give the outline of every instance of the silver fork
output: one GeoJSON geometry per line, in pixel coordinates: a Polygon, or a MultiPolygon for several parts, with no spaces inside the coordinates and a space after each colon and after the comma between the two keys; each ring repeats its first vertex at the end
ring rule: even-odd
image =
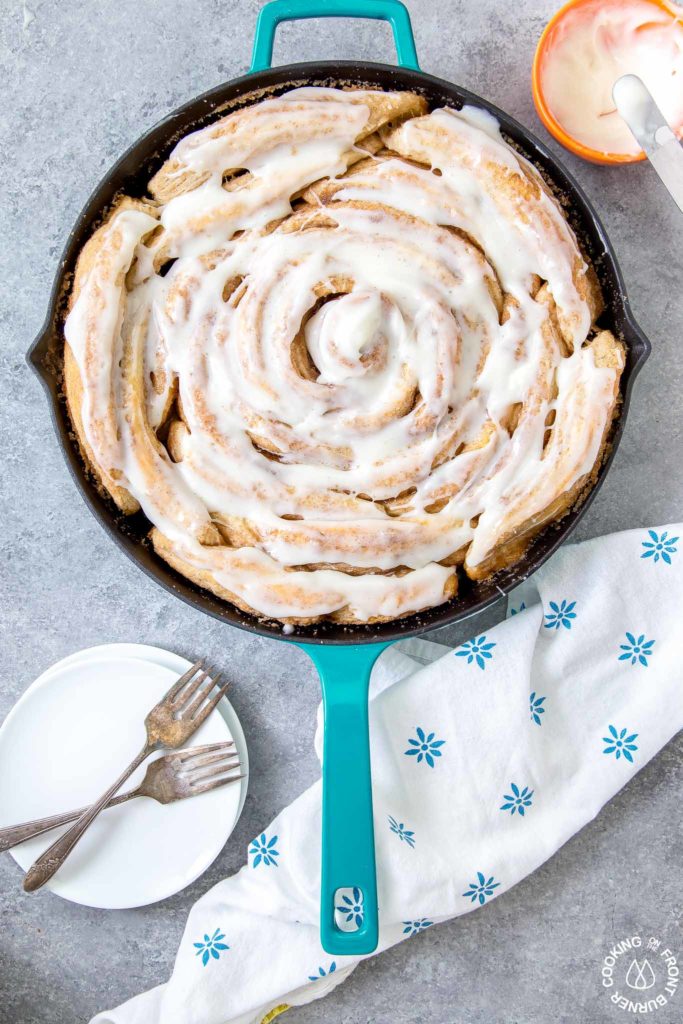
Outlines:
{"type": "MultiPolygon", "coordinates": [[[[231,774],[241,768],[233,740],[188,748],[161,757],[150,763],[143,780],[138,787],[111,799],[107,804],[107,808],[117,806],[135,798],[144,796],[165,804],[188,798],[245,778],[243,774],[231,774]]],[[[54,815],[12,826],[0,827],[0,852],[4,852],[21,843],[79,818],[88,808],[84,807],[77,810],[54,815]]]]}
{"type": "Polygon", "coordinates": [[[32,892],[43,886],[58,870],[85,832],[126,780],[152,753],[161,748],[177,749],[187,742],[215,708],[227,689],[227,683],[211,696],[219,677],[211,679],[199,661],[174,683],[162,700],[150,711],[145,720],[147,739],[140,753],[98,801],[84,811],[71,827],[50,846],[34,863],[26,874],[23,885],[25,891],[32,892]]]}

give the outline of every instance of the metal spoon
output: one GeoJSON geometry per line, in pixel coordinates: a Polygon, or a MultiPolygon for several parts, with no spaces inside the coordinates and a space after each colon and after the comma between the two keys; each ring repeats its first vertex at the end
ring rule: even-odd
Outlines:
{"type": "Polygon", "coordinates": [[[618,78],[613,87],[613,98],[619,113],[628,126],[679,209],[683,212],[683,149],[642,80],[637,75],[629,74],[618,78]]]}

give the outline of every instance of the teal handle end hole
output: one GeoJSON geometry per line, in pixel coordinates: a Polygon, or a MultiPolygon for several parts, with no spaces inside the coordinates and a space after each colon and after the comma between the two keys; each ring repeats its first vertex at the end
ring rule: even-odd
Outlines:
{"type": "Polygon", "coordinates": [[[335,915],[334,920],[336,929],[340,932],[346,934],[354,934],[362,929],[365,918],[365,894],[359,886],[350,886],[346,887],[339,887],[334,894],[333,899],[335,915]]]}

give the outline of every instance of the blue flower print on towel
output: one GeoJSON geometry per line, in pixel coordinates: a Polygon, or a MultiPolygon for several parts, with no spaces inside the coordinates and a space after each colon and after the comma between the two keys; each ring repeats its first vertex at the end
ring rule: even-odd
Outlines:
{"type": "Polygon", "coordinates": [[[545,713],[546,709],[542,706],[546,699],[545,695],[538,698],[535,691],[530,694],[530,717],[539,726],[542,724],[540,716],[545,713]]]}
{"type": "Polygon", "coordinates": [[[275,858],[279,857],[279,852],[276,848],[278,838],[277,834],[268,840],[264,832],[261,836],[253,840],[249,848],[249,854],[253,856],[252,868],[256,868],[261,863],[265,866],[278,866],[277,862],[275,858]]]}
{"type": "Polygon", "coordinates": [[[410,848],[414,848],[415,844],[414,832],[406,829],[403,823],[399,823],[390,815],[388,819],[390,826],[390,831],[398,836],[400,840],[406,842],[410,848]]]}
{"type": "Polygon", "coordinates": [[[545,628],[559,630],[562,625],[567,629],[570,630],[572,626],[572,620],[576,618],[576,613],[574,609],[577,601],[568,602],[563,599],[559,605],[553,601],[549,602],[551,611],[545,614],[545,628]]]}
{"type": "Polygon", "coordinates": [[[363,920],[362,894],[359,888],[353,887],[352,896],[342,895],[342,905],[336,906],[336,911],[345,916],[346,923],[354,921],[357,927],[361,927],[363,920]]]}
{"type": "Polygon", "coordinates": [[[318,967],[318,973],[313,975],[308,976],[308,980],[313,982],[334,973],[336,970],[336,962],[332,961],[327,971],[321,966],[318,967]]]}
{"type": "Polygon", "coordinates": [[[631,666],[640,663],[643,667],[648,667],[648,659],[653,653],[652,649],[656,641],[652,640],[646,642],[644,634],[639,635],[637,639],[629,632],[625,633],[627,644],[620,644],[620,650],[625,653],[619,654],[618,661],[630,660],[631,666]]]}
{"type": "Polygon", "coordinates": [[[505,811],[509,811],[512,817],[517,812],[520,816],[524,817],[525,813],[525,809],[531,806],[534,791],[524,787],[521,791],[515,783],[511,783],[512,794],[503,796],[504,803],[499,810],[505,811]]]}
{"type": "Polygon", "coordinates": [[[411,746],[403,753],[407,756],[416,756],[418,764],[424,760],[432,769],[434,766],[434,758],[441,757],[442,753],[440,749],[447,741],[434,739],[435,733],[433,732],[426,735],[422,728],[418,727],[416,729],[417,739],[410,738],[408,741],[411,746]]]}
{"type": "Polygon", "coordinates": [[[622,756],[631,763],[633,763],[632,753],[638,749],[635,741],[639,733],[635,733],[627,736],[627,729],[623,728],[619,733],[613,725],[609,725],[608,728],[611,735],[603,738],[603,742],[607,744],[606,748],[602,752],[607,755],[614,754],[618,761],[622,756]]]}
{"type": "Polygon", "coordinates": [[[513,607],[510,610],[510,616],[514,616],[526,609],[526,605],[524,601],[522,601],[518,609],[513,607]]]}
{"type": "Polygon", "coordinates": [[[667,564],[671,564],[671,555],[677,553],[677,549],[675,546],[679,539],[679,536],[671,537],[668,536],[668,531],[664,531],[660,536],[654,530],[650,529],[648,533],[651,539],[650,541],[643,541],[642,546],[645,550],[640,557],[644,559],[647,558],[652,558],[654,563],[659,562],[660,558],[667,564]]]}
{"type": "Polygon", "coordinates": [[[403,935],[414,935],[425,930],[433,925],[433,921],[424,918],[412,921],[404,921],[402,922],[404,926],[403,931],[403,935]]]}
{"type": "Polygon", "coordinates": [[[477,876],[478,882],[473,882],[469,883],[469,889],[461,895],[471,899],[471,903],[478,902],[481,906],[485,903],[487,898],[491,897],[495,888],[499,887],[500,883],[494,881],[494,876],[490,876],[487,880],[482,872],[477,872],[477,876]]]}
{"type": "Polygon", "coordinates": [[[201,956],[203,966],[206,966],[211,958],[218,960],[221,953],[231,948],[222,941],[225,937],[218,927],[211,937],[205,933],[203,942],[194,942],[193,944],[196,950],[196,956],[201,956]]]}
{"type": "Polygon", "coordinates": [[[491,651],[496,646],[496,642],[486,642],[487,636],[483,635],[464,643],[459,649],[455,651],[456,657],[467,657],[467,664],[475,662],[481,670],[485,670],[486,666],[486,661],[493,658],[491,651]]]}

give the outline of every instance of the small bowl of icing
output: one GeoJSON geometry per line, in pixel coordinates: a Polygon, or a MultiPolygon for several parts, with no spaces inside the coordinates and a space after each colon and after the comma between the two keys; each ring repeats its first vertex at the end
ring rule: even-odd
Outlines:
{"type": "Polygon", "coordinates": [[[616,108],[612,93],[615,81],[625,74],[637,75],[645,83],[676,135],[683,138],[683,9],[663,0],[570,0],[548,23],[538,43],[533,65],[532,80],[533,98],[540,118],[552,135],[569,150],[585,159],[602,164],[630,163],[644,159],[645,155],[616,108]]]}

